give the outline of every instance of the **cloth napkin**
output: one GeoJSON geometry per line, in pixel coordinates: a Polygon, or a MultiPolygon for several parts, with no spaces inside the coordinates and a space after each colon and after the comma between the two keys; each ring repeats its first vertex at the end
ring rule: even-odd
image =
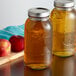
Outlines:
{"type": "Polygon", "coordinates": [[[0,31],[0,39],[5,39],[9,40],[10,37],[14,35],[19,35],[24,36],[24,23],[23,25],[11,26],[9,26],[1,30],[0,31]]]}

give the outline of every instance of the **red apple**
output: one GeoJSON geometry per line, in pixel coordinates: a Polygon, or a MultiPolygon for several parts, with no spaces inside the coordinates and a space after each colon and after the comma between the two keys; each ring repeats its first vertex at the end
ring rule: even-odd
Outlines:
{"type": "Polygon", "coordinates": [[[12,52],[19,52],[23,50],[24,50],[24,37],[17,35],[12,36],[9,40],[11,43],[11,48],[12,52]]]}
{"type": "Polygon", "coordinates": [[[11,50],[11,44],[8,40],[4,39],[0,39],[0,57],[9,55],[11,50]]]}

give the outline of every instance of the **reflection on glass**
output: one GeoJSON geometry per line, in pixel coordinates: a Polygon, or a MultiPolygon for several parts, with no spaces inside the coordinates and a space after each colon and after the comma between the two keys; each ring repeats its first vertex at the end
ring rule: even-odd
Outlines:
{"type": "Polygon", "coordinates": [[[43,70],[33,70],[27,67],[25,67],[24,70],[24,76],[51,76],[51,69],[50,68],[43,70]]]}
{"type": "Polygon", "coordinates": [[[74,76],[74,57],[62,58],[55,56],[53,57],[52,68],[52,76],[74,76]]]}

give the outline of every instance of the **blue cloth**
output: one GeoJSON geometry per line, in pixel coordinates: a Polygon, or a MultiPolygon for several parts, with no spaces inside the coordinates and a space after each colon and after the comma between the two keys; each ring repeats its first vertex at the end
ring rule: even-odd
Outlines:
{"type": "Polygon", "coordinates": [[[14,35],[19,35],[24,36],[24,23],[23,25],[11,26],[9,26],[1,30],[0,31],[0,39],[5,39],[9,40],[10,37],[14,35]]]}

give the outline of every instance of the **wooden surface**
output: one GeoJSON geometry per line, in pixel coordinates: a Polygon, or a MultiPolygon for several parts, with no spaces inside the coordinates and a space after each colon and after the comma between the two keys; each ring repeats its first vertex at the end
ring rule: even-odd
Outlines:
{"type": "Polygon", "coordinates": [[[24,72],[23,68],[24,70],[23,61],[23,57],[21,57],[16,60],[10,62],[6,64],[0,66],[0,76],[24,76],[24,72]]]}
{"type": "Polygon", "coordinates": [[[0,65],[2,65],[6,63],[16,59],[24,55],[24,51],[23,51],[16,53],[12,53],[9,55],[4,57],[0,57],[0,65]]]}
{"type": "Polygon", "coordinates": [[[27,67],[24,68],[23,59],[23,57],[16,60],[10,63],[8,63],[0,67],[0,76],[76,76],[76,57],[72,57],[74,56],[66,58],[61,58],[54,56],[53,56],[51,65],[50,66],[50,67],[44,70],[36,71],[38,70],[33,70],[27,67]]]}

